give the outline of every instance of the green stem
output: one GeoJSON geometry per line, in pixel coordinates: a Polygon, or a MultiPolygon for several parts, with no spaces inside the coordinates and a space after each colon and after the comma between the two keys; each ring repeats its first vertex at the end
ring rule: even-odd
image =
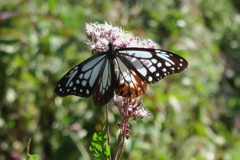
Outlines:
{"type": "MultiPolygon", "coordinates": [[[[110,148],[110,132],[108,118],[108,104],[106,104],[106,111],[105,109],[106,115],[106,122],[107,136],[108,145],[110,148]]],[[[110,155],[109,159],[110,157],[110,160],[111,160],[111,154],[110,155]]]]}

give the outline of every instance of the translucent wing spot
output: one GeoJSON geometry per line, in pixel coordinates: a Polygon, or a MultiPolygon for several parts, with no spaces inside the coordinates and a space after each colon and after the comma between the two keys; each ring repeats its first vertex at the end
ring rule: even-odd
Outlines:
{"type": "Polygon", "coordinates": [[[163,64],[159,62],[157,65],[157,67],[161,67],[162,65],[163,64]]]}
{"type": "Polygon", "coordinates": [[[105,94],[105,89],[102,89],[102,93],[100,94],[105,94]]]}
{"type": "Polygon", "coordinates": [[[152,81],[152,77],[150,75],[148,78],[148,81],[152,81]]]}
{"type": "Polygon", "coordinates": [[[156,76],[159,77],[159,73],[156,73],[156,76]]]}
{"type": "Polygon", "coordinates": [[[153,66],[152,65],[149,69],[151,73],[152,71],[152,73],[156,71],[156,68],[153,66]]]}
{"type": "Polygon", "coordinates": [[[67,92],[71,91],[69,90],[71,89],[67,89],[67,92]]]}
{"type": "Polygon", "coordinates": [[[137,59],[136,58],[132,58],[131,61],[131,62],[135,62],[137,59]]]}
{"type": "Polygon", "coordinates": [[[73,86],[73,82],[70,82],[69,87],[72,87],[73,86]]]}
{"type": "Polygon", "coordinates": [[[147,66],[148,67],[152,66],[153,63],[149,60],[148,59],[146,67],[147,66]]]}
{"type": "Polygon", "coordinates": [[[166,68],[163,68],[162,71],[165,72],[167,71],[166,68]]]}
{"type": "Polygon", "coordinates": [[[81,80],[83,78],[83,74],[80,74],[79,77],[81,80]]]}
{"type": "Polygon", "coordinates": [[[62,88],[60,88],[59,90],[61,93],[62,89],[62,88]]]}
{"type": "Polygon", "coordinates": [[[157,60],[155,59],[150,60],[155,64],[157,63],[157,60]]]}
{"type": "Polygon", "coordinates": [[[87,82],[86,80],[83,80],[81,84],[83,85],[81,86],[86,86],[87,82]]]}
{"type": "Polygon", "coordinates": [[[182,63],[178,64],[181,66],[182,66],[182,63]]]}
{"type": "Polygon", "coordinates": [[[159,51],[163,54],[166,54],[166,52],[164,51],[159,51]]]}
{"type": "MultiPolygon", "coordinates": [[[[111,81],[109,77],[108,80],[108,84],[111,84],[111,81]]],[[[108,86],[105,88],[108,89],[108,86]]]]}
{"type": "Polygon", "coordinates": [[[168,62],[165,62],[165,65],[168,67],[172,65],[168,62]]]}
{"type": "Polygon", "coordinates": [[[124,84],[124,79],[121,79],[120,82],[120,84],[124,84]]]}
{"type": "Polygon", "coordinates": [[[170,56],[165,53],[167,52],[163,52],[160,54],[159,52],[157,55],[158,57],[164,59],[164,60],[169,62],[174,65],[175,64],[172,60],[168,58],[170,56]]]}
{"type": "MultiPolygon", "coordinates": [[[[131,76],[129,75],[132,75],[128,72],[123,72],[124,81],[125,79],[127,82],[131,82],[131,76]]],[[[127,69],[127,71],[128,71],[128,70],[127,69]]]]}
{"type": "Polygon", "coordinates": [[[105,87],[106,87],[108,83],[107,84],[109,77],[107,76],[111,73],[109,73],[109,67],[108,69],[109,65],[109,63],[107,60],[106,65],[103,72],[102,80],[103,82],[102,81],[101,86],[104,86],[99,89],[101,90],[105,87]]]}
{"type": "Polygon", "coordinates": [[[84,79],[88,79],[89,78],[91,74],[91,70],[89,70],[89,71],[85,73],[84,78],[84,79]]]}
{"type": "Polygon", "coordinates": [[[123,50],[118,52],[121,52],[119,53],[130,55],[133,57],[142,58],[152,58],[152,54],[148,51],[143,51],[139,50],[135,51],[137,50],[129,50],[125,51],[123,50]]]}
{"type": "Polygon", "coordinates": [[[172,66],[171,70],[175,70],[174,66],[173,68],[172,66]]]}
{"type": "Polygon", "coordinates": [[[146,67],[150,67],[152,65],[151,61],[147,60],[142,60],[142,61],[146,67]]]}
{"type": "Polygon", "coordinates": [[[76,80],[76,84],[79,84],[81,82],[78,80],[76,80]]]}
{"type": "Polygon", "coordinates": [[[81,88],[80,90],[81,94],[83,90],[81,88]]]}
{"type": "Polygon", "coordinates": [[[76,90],[78,88],[74,87],[73,90],[76,90]]]}
{"type": "Polygon", "coordinates": [[[141,68],[137,68],[138,71],[144,76],[148,75],[147,74],[147,69],[142,66],[141,68]]]}
{"type": "MultiPolygon", "coordinates": [[[[139,72],[144,76],[148,75],[147,74],[147,69],[145,67],[144,68],[142,64],[140,64],[140,62],[139,63],[140,65],[136,66],[135,64],[136,69],[137,67],[138,72],[139,72]]],[[[151,64],[150,63],[150,65],[151,65],[151,64]]]]}
{"type": "Polygon", "coordinates": [[[75,71],[68,76],[69,78],[67,83],[66,84],[66,88],[68,85],[72,80],[77,73],[79,71],[75,70],[73,70],[75,71]]]}
{"type": "Polygon", "coordinates": [[[88,95],[90,93],[88,89],[87,88],[86,92],[88,95]]]}
{"type": "Polygon", "coordinates": [[[180,59],[181,62],[183,62],[183,59],[180,59]]]}

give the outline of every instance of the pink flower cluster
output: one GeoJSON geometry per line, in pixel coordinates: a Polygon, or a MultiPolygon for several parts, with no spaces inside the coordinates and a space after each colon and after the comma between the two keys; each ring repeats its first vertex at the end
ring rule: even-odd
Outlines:
{"type": "Polygon", "coordinates": [[[114,98],[114,103],[117,107],[120,112],[120,113],[124,118],[136,120],[141,119],[145,117],[151,118],[152,117],[150,112],[146,109],[142,107],[141,108],[142,101],[139,100],[139,98],[133,98],[131,99],[115,95],[114,98]]]}
{"type": "Polygon", "coordinates": [[[122,121],[118,123],[119,129],[120,134],[119,135],[120,137],[124,137],[127,139],[129,139],[131,134],[131,130],[128,128],[130,127],[129,122],[132,120],[137,120],[141,119],[145,117],[151,118],[152,116],[152,114],[147,110],[142,107],[140,107],[142,103],[138,98],[133,98],[131,99],[115,95],[114,98],[114,103],[117,107],[121,115],[122,119],[122,121]]]}
{"type": "Polygon", "coordinates": [[[127,48],[133,47],[136,48],[151,48],[155,49],[158,47],[150,40],[143,40],[143,41],[138,37],[130,37],[122,28],[114,26],[105,22],[104,24],[94,23],[87,23],[86,26],[86,32],[88,39],[89,39],[87,43],[93,51],[94,52],[98,53],[102,52],[106,52],[108,49],[108,44],[112,42],[114,49],[127,48]]]}

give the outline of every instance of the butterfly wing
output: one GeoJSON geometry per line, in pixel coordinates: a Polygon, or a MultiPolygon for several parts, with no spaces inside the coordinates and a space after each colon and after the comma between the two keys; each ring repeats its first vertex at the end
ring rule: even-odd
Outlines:
{"type": "Polygon", "coordinates": [[[55,89],[55,93],[61,97],[70,95],[74,95],[82,97],[88,97],[92,95],[95,86],[97,81],[101,75],[104,69],[104,67],[107,61],[107,57],[106,53],[102,53],[94,56],[90,58],[78,65],[73,68],[68,72],[64,75],[57,85],[55,89]]]}
{"type": "Polygon", "coordinates": [[[104,105],[110,101],[113,97],[114,95],[114,91],[112,83],[113,81],[112,79],[114,78],[113,69],[111,61],[111,59],[107,59],[103,69],[101,73],[99,74],[98,79],[94,88],[93,95],[93,101],[95,105],[100,106],[104,105]]]}
{"type": "Polygon", "coordinates": [[[142,78],[143,78],[146,83],[155,83],[168,75],[181,72],[182,71],[187,68],[188,64],[188,63],[185,59],[178,55],[168,51],[157,49],[134,48],[133,48],[124,48],[126,49],[122,49],[116,50],[118,54],[122,55],[128,59],[131,63],[134,68],[140,73],[142,78]]]}
{"type": "Polygon", "coordinates": [[[166,76],[170,74],[178,73],[184,70],[188,65],[187,61],[183,58],[173,53],[167,51],[156,49],[130,48],[126,48],[124,49],[119,49],[115,51],[110,50],[110,51],[98,54],[90,58],[78,65],[73,68],[67,73],[63,77],[59,82],[55,89],[55,93],[60,96],[74,95],[82,97],[90,97],[93,93],[93,100],[95,104],[100,106],[108,103],[113,96],[115,90],[118,95],[130,98],[134,98],[139,96],[145,92],[147,87],[147,83],[154,83],[158,81],[166,76]],[[108,55],[109,53],[114,57],[108,55]]]}
{"type": "Polygon", "coordinates": [[[115,93],[121,96],[131,98],[135,98],[146,92],[147,86],[146,84],[139,74],[135,69],[132,65],[131,67],[129,60],[122,56],[117,56],[114,61],[115,67],[115,73],[116,77],[115,86],[115,93]]]}

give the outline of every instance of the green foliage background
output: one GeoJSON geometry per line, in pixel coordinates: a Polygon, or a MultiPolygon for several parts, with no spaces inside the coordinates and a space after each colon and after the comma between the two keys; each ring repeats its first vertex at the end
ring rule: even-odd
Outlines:
{"type": "MultiPolygon", "coordinates": [[[[86,44],[85,23],[96,22],[102,23],[106,21],[121,27],[144,39],[152,39],[163,48],[179,54],[186,58],[189,62],[189,68],[181,74],[169,76],[156,84],[150,85],[147,93],[141,97],[145,107],[152,112],[153,118],[132,123],[131,128],[133,132],[140,132],[140,135],[133,136],[127,141],[123,159],[133,160],[150,159],[170,160],[174,159],[185,160],[234,160],[240,158],[240,66],[240,5],[238,0],[205,1],[201,0],[184,1],[176,0],[150,0],[146,1],[128,0],[119,1],[109,0],[104,1],[92,0],[6,0],[0,0],[0,160],[27,159],[27,141],[32,138],[30,153],[39,155],[43,160],[88,159],[94,159],[88,149],[93,133],[97,130],[101,129],[104,122],[104,107],[94,107],[91,98],[85,99],[73,96],[62,98],[56,96],[53,91],[58,80],[71,68],[91,56],[91,52],[86,44]]],[[[116,135],[119,116],[116,107],[111,104],[110,122],[112,135],[116,135]]],[[[112,145],[117,143],[113,140],[117,137],[113,137],[112,145]]]]}

